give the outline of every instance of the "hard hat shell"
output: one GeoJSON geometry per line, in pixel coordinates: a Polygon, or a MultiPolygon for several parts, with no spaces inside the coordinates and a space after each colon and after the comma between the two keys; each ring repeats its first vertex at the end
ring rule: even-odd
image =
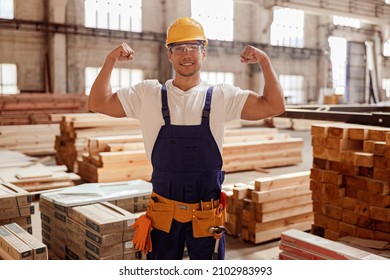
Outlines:
{"type": "Polygon", "coordinates": [[[168,27],[167,32],[166,46],[168,49],[168,45],[179,42],[190,41],[196,40],[204,42],[204,46],[206,46],[208,42],[201,24],[193,19],[188,17],[180,17],[173,23],[168,27]]]}

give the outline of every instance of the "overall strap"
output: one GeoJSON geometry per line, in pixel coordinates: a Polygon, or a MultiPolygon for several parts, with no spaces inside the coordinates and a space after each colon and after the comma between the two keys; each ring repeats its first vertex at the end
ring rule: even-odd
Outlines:
{"type": "Polygon", "coordinates": [[[207,90],[204,107],[203,110],[202,116],[202,120],[201,124],[204,125],[209,125],[209,118],[211,107],[211,102],[213,90],[213,86],[210,86],[207,90]]]}
{"type": "Polygon", "coordinates": [[[161,93],[162,102],[162,106],[161,111],[162,109],[162,115],[164,119],[165,123],[165,125],[169,125],[170,123],[170,117],[168,105],[167,96],[167,92],[166,85],[164,84],[162,84],[161,93]]]}

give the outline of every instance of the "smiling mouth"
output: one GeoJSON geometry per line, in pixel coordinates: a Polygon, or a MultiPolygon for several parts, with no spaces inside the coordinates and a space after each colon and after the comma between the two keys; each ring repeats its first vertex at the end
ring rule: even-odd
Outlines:
{"type": "Polygon", "coordinates": [[[185,62],[187,63],[182,63],[179,65],[186,66],[191,66],[195,63],[191,62],[185,62]]]}

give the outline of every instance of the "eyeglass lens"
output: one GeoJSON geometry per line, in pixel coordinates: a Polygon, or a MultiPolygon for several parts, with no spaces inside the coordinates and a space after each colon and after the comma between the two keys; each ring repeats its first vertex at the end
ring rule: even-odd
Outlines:
{"type": "Polygon", "coordinates": [[[171,51],[175,54],[184,54],[187,49],[188,54],[189,53],[194,53],[199,52],[200,48],[201,50],[201,45],[199,44],[179,44],[181,45],[176,45],[171,48],[171,51]]]}

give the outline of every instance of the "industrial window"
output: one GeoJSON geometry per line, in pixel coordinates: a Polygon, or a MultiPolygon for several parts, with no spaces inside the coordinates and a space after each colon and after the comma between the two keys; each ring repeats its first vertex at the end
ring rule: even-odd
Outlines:
{"type": "Polygon", "coordinates": [[[210,39],[230,41],[234,40],[233,39],[233,0],[191,0],[191,17],[200,22],[205,30],[206,37],[210,39]]]}
{"type": "Polygon", "coordinates": [[[390,39],[388,40],[384,43],[383,50],[383,55],[386,56],[390,56],[390,39]]]}
{"type": "Polygon", "coordinates": [[[108,29],[138,32],[142,32],[142,0],[93,0],[85,0],[85,26],[87,27],[108,29]]]}
{"type": "Polygon", "coordinates": [[[385,92],[387,98],[390,98],[390,79],[383,79],[382,82],[382,87],[385,92]]]}
{"type": "Polygon", "coordinates": [[[335,93],[340,94],[345,94],[346,80],[346,76],[347,54],[347,41],[345,38],[337,37],[331,37],[327,40],[329,41],[330,51],[331,56],[330,56],[332,67],[332,78],[333,86],[335,93]]]}
{"type": "Polygon", "coordinates": [[[386,4],[390,5],[390,0],[385,0],[385,4],[386,4]]]}
{"type": "Polygon", "coordinates": [[[360,28],[361,24],[360,20],[352,18],[346,17],[337,16],[333,16],[333,23],[336,25],[351,27],[356,28],[360,28]]]}
{"type": "Polygon", "coordinates": [[[14,17],[14,1],[12,0],[0,0],[0,18],[7,19],[13,19],[14,17]]]}
{"type": "Polygon", "coordinates": [[[279,80],[283,89],[286,100],[286,104],[291,105],[303,104],[304,103],[303,84],[303,76],[297,75],[279,75],[279,80]]]}
{"type": "Polygon", "coordinates": [[[15,64],[0,64],[0,93],[3,94],[15,94],[19,93],[19,90],[17,86],[17,68],[15,64]]]}
{"type": "Polygon", "coordinates": [[[229,72],[201,72],[201,79],[208,82],[210,84],[215,84],[222,83],[234,85],[234,74],[229,72]]]}
{"type": "MultiPolygon", "coordinates": [[[[120,88],[127,88],[143,80],[143,71],[138,69],[134,69],[114,68],[112,72],[110,81],[112,88],[114,92],[120,88]]],[[[91,67],[87,67],[85,70],[85,94],[89,96],[92,85],[98,74],[101,68],[91,67]]]]}
{"type": "Polygon", "coordinates": [[[304,12],[300,10],[284,8],[274,10],[274,14],[273,21],[271,25],[271,29],[270,36],[271,45],[283,46],[294,47],[304,47],[304,12]]]}

